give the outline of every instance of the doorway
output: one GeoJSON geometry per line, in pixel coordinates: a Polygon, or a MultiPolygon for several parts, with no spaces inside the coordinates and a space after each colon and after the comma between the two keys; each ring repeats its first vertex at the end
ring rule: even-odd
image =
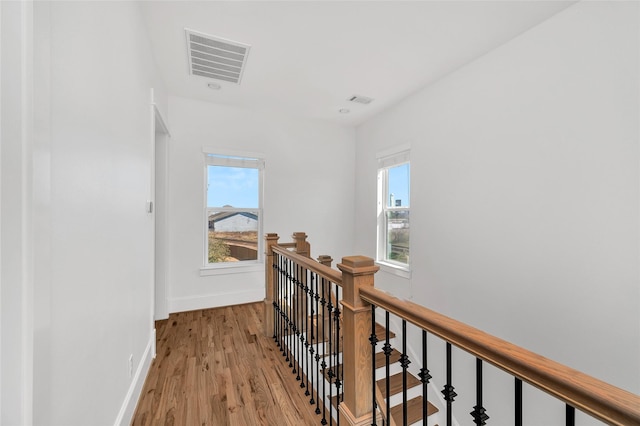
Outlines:
{"type": "Polygon", "coordinates": [[[155,201],[154,214],[154,321],[168,318],[167,286],[168,232],[167,207],[169,144],[170,135],[166,125],[156,106],[154,104],[154,120],[155,124],[154,143],[154,149],[153,196],[155,201]]]}

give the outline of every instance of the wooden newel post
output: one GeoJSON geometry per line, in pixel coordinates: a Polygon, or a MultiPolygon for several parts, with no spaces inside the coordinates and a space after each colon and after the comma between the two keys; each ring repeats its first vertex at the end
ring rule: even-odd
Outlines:
{"type": "Polygon", "coordinates": [[[341,263],[336,266],[342,271],[343,304],[343,385],[344,399],[340,406],[340,417],[349,425],[353,426],[370,425],[372,417],[372,401],[370,396],[372,391],[371,348],[369,339],[371,332],[371,317],[370,304],[360,299],[360,288],[374,286],[374,275],[379,269],[371,258],[363,256],[352,256],[343,258],[341,263]]]}
{"type": "Polygon", "coordinates": [[[307,241],[307,236],[305,232],[296,232],[291,236],[296,244],[296,253],[306,257],[310,257],[310,245],[307,241]]]}
{"type": "Polygon", "coordinates": [[[264,313],[264,334],[268,337],[272,337],[274,332],[274,310],[273,303],[275,299],[275,272],[273,268],[274,255],[273,246],[278,244],[279,235],[275,233],[267,233],[265,236],[265,286],[264,313]]]}
{"type": "MultiPolygon", "coordinates": [[[[322,328],[323,337],[326,339],[330,339],[336,337],[330,335],[328,331],[329,329],[329,322],[332,321],[331,314],[325,318],[322,328]]],[[[331,298],[332,304],[336,305],[337,302],[333,293],[331,289],[331,282],[323,280],[324,284],[323,294],[329,295],[331,298]]],[[[317,257],[317,262],[325,266],[332,267],[333,258],[329,255],[321,255],[317,257]]],[[[336,333],[334,331],[332,334],[336,333]]]]}

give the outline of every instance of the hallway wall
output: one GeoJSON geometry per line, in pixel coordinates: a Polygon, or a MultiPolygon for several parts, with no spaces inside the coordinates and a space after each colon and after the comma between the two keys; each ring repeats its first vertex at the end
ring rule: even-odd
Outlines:
{"type": "Polygon", "coordinates": [[[35,272],[34,392],[33,423],[40,425],[103,425],[129,421],[135,398],[137,370],[143,381],[153,352],[152,216],[146,212],[146,202],[151,199],[151,155],[152,151],[151,88],[155,88],[156,102],[166,112],[163,83],[157,78],[138,4],[130,2],[35,2],[36,146],[33,159],[36,200],[33,212],[36,224],[33,248],[36,261],[35,272]]]}
{"type": "Polygon", "coordinates": [[[262,264],[242,273],[218,272],[213,275],[202,276],[204,237],[204,161],[203,148],[257,153],[265,159],[264,186],[264,233],[279,233],[281,242],[290,242],[293,232],[304,231],[308,235],[314,257],[323,254],[331,254],[337,260],[352,254],[353,230],[351,226],[354,208],[354,181],[355,132],[352,128],[301,118],[260,112],[171,96],[169,100],[170,127],[172,134],[169,156],[169,245],[168,286],[169,312],[181,311],[264,300],[264,268],[262,264]]]}
{"type": "MultiPolygon", "coordinates": [[[[357,133],[355,250],[374,257],[376,244],[376,152],[403,144],[411,144],[411,238],[412,278],[408,280],[381,271],[375,283],[383,288],[630,391],[640,393],[639,153],[639,53],[638,2],[580,2],[414,95],[359,127],[357,133]]],[[[457,415],[464,425],[474,402],[460,391],[457,415]]],[[[512,413],[497,414],[492,407],[501,401],[486,401],[492,423],[507,424],[512,413]]],[[[506,389],[496,395],[510,399],[512,384],[496,379],[506,389]]],[[[561,412],[563,405],[553,406],[542,413],[561,412]]],[[[531,424],[547,424],[547,420],[531,418],[531,424]]],[[[458,362],[460,378],[465,370],[458,362]]]]}

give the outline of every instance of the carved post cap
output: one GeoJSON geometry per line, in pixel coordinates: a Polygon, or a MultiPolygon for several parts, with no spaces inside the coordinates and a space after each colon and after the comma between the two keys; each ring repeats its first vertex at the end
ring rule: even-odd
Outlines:
{"type": "Polygon", "coordinates": [[[295,242],[295,247],[296,253],[306,257],[310,257],[310,245],[307,241],[307,234],[304,232],[294,232],[292,237],[295,242]]]}
{"type": "Polygon", "coordinates": [[[330,267],[333,261],[332,257],[329,255],[320,255],[317,260],[318,262],[319,263],[330,267]]]}
{"type": "Polygon", "coordinates": [[[266,256],[273,256],[272,247],[273,246],[278,244],[279,237],[277,233],[268,233],[264,236],[265,240],[265,244],[264,248],[266,256]]]}
{"type": "Polygon", "coordinates": [[[344,272],[354,275],[372,274],[378,271],[379,267],[375,264],[373,259],[366,256],[350,256],[342,258],[342,263],[337,265],[338,269],[344,272]]]}

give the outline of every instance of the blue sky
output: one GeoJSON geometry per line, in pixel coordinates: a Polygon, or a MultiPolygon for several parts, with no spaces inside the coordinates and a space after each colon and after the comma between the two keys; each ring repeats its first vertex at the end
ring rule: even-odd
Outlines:
{"type": "Polygon", "coordinates": [[[239,208],[259,208],[259,170],[252,168],[229,167],[223,166],[208,166],[208,174],[207,207],[221,207],[227,205],[239,208]]]}
{"type": "Polygon", "coordinates": [[[393,167],[388,169],[389,190],[389,194],[393,194],[395,200],[401,200],[403,208],[409,206],[410,200],[409,196],[410,186],[409,182],[410,170],[410,164],[408,163],[393,167]]]}

